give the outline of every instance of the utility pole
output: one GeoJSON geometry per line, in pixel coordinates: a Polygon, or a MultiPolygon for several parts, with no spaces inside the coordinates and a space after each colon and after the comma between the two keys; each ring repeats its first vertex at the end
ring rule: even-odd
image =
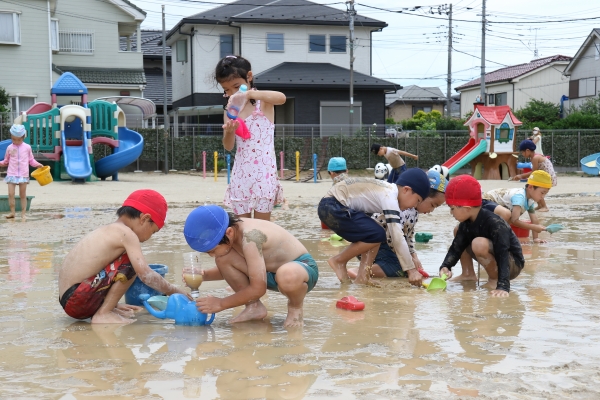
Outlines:
{"type": "Polygon", "coordinates": [[[481,83],[480,88],[480,93],[481,101],[484,105],[486,104],[485,87],[485,42],[486,20],[486,0],[482,0],[482,32],[481,55],[481,77],[480,79],[481,83]]]}
{"type": "Polygon", "coordinates": [[[449,4],[449,10],[448,14],[449,18],[449,23],[448,46],[448,63],[447,86],[447,118],[451,118],[451,110],[450,110],[452,102],[451,91],[452,67],[452,42],[453,38],[452,33],[452,4],[449,4]]]}
{"type": "Polygon", "coordinates": [[[168,175],[168,150],[169,122],[168,118],[167,109],[167,81],[166,54],[166,43],[165,20],[165,7],[166,6],[162,5],[162,47],[163,53],[162,57],[163,73],[163,123],[164,149],[165,152],[164,157],[164,173],[168,175]]]}
{"type": "Polygon", "coordinates": [[[350,101],[349,115],[350,131],[352,131],[354,111],[353,104],[353,91],[354,87],[353,82],[354,45],[354,18],[356,14],[354,7],[354,0],[346,1],[348,15],[350,20],[349,24],[350,32],[349,48],[350,60],[350,91],[349,95],[350,101]]]}

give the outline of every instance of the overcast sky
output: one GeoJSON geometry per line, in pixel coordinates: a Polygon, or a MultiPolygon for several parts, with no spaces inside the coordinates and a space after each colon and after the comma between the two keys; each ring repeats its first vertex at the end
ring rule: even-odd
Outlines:
{"type": "MultiPolygon", "coordinates": [[[[600,2],[579,0],[572,1],[556,0],[492,0],[486,2],[486,14],[489,20],[486,36],[486,73],[506,66],[526,63],[534,59],[534,52],[537,48],[539,58],[558,54],[573,56],[594,27],[600,29],[600,2]]],[[[438,14],[438,3],[401,0],[357,0],[355,7],[358,14],[387,22],[388,26],[382,32],[373,34],[373,75],[406,86],[413,84],[423,87],[438,86],[445,95],[448,53],[448,17],[446,13],[438,14]]],[[[481,34],[481,0],[460,0],[453,3],[454,50],[452,56],[452,89],[480,76],[481,34]]],[[[183,18],[231,2],[227,0],[198,1],[194,0],[131,0],[148,13],[142,27],[146,29],[161,29],[161,3],[166,5],[166,26],[168,30],[183,18]]],[[[313,0],[314,2],[345,10],[344,1],[328,0],[313,0]]]]}

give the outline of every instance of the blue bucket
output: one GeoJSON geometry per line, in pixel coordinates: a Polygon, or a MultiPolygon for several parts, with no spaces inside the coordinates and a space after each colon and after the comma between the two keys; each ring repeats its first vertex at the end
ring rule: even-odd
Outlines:
{"type": "MultiPolygon", "coordinates": [[[[151,296],[157,296],[163,294],[148,286],[141,281],[137,276],[134,282],[127,291],[125,295],[125,299],[126,303],[130,305],[143,306],[143,304],[139,297],[140,294],[148,294],[151,296]]],[[[159,274],[164,278],[166,273],[168,272],[168,266],[161,264],[149,264],[150,268],[159,274]]]]}

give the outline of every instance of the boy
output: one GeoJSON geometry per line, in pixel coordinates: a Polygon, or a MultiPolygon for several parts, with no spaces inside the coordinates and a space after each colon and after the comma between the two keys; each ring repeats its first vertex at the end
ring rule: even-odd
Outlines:
{"type": "Polygon", "coordinates": [[[283,327],[303,326],[303,301],[307,293],[313,289],[318,279],[318,266],[305,247],[293,236],[283,228],[269,221],[247,218],[238,218],[216,205],[200,206],[190,213],[185,222],[184,235],[191,248],[215,258],[216,267],[203,272],[203,280],[225,280],[236,293],[225,298],[207,297],[196,299],[197,308],[204,313],[214,313],[245,304],[245,309],[229,322],[233,323],[263,319],[268,313],[260,299],[268,289],[282,292],[288,299],[288,313],[283,327]]]}
{"type": "Polygon", "coordinates": [[[132,314],[141,308],[117,303],[131,285],[137,275],[145,284],[162,293],[169,295],[175,293],[187,294],[182,290],[172,285],[149,267],[141,251],[140,243],[144,242],[163,227],[167,211],[167,203],[162,195],[152,190],[137,190],[130,194],[121,207],[117,211],[118,218],[116,222],[100,227],[82,238],[66,256],[59,274],[59,301],[66,313],[73,318],[82,319],[92,318],[91,323],[118,323],[125,324],[134,322],[132,314]]]}
{"type": "Polygon", "coordinates": [[[392,168],[392,170],[388,177],[388,183],[394,183],[403,172],[407,169],[404,161],[401,156],[410,157],[416,160],[418,159],[418,156],[413,154],[390,147],[382,146],[380,144],[374,143],[371,147],[371,152],[376,155],[385,157],[392,168]]]}
{"type": "Polygon", "coordinates": [[[546,171],[536,170],[529,177],[525,188],[501,189],[494,189],[483,194],[482,207],[489,210],[500,216],[510,224],[520,228],[532,231],[533,239],[535,243],[543,243],[546,242],[538,238],[539,233],[546,230],[545,226],[539,224],[538,218],[535,213],[535,204],[544,199],[552,186],[552,181],[550,176],[546,171]],[[520,216],[526,211],[528,212],[531,222],[530,224],[520,220],[520,216]]]}
{"type": "MultiPolygon", "coordinates": [[[[446,179],[438,172],[432,169],[427,172],[430,183],[430,188],[428,197],[424,200],[415,208],[410,208],[401,212],[402,226],[404,237],[408,245],[409,251],[416,269],[422,272],[423,268],[415,249],[415,239],[414,241],[415,228],[419,214],[427,214],[433,211],[445,202],[445,197],[446,179]]],[[[394,277],[406,277],[406,274],[402,268],[394,251],[391,238],[387,229],[387,225],[385,218],[382,214],[373,214],[372,217],[386,230],[387,236],[387,242],[381,243],[371,269],[371,277],[377,278],[394,277]]],[[[355,280],[358,272],[356,268],[348,270],[349,277],[355,280]]]]}
{"type": "Polygon", "coordinates": [[[417,168],[412,168],[403,173],[395,184],[368,178],[349,178],[333,186],[319,203],[318,212],[320,220],[337,234],[352,243],[339,254],[329,259],[328,263],[342,283],[348,282],[349,278],[346,265],[349,260],[361,254],[361,261],[355,283],[367,283],[369,277],[365,272],[366,267],[372,265],[380,244],[386,241],[386,231],[366,213],[381,213],[385,216],[395,252],[404,271],[408,273],[410,284],[421,286],[422,275],[416,269],[403,234],[401,222],[401,211],[415,207],[429,195],[429,181],[425,172],[417,168]]]}
{"type": "Polygon", "coordinates": [[[329,159],[328,168],[328,172],[330,176],[333,181],[333,185],[347,178],[348,174],[347,166],[345,158],[341,157],[333,157],[329,159]]]}
{"type": "Polygon", "coordinates": [[[477,280],[473,264],[473,259],[477,260],[485,269],[489,277],[487,287],[495,287],[489,294],[495,297],[509,297],[510,281],[518,276],[524,266],[525,261],[523,257],[520,242],[508,224],[501,217],[482,207],[481,186],[476,179],[468,175],[460,175],[450,181],[446,190],[446,201],[454,218],[460,222],[456,230],[455,237],[440,268],[439,275],[446,274],[448,278],[452,277],[451,269],[460,259],[463,273],[454,280],[477,280]]]}

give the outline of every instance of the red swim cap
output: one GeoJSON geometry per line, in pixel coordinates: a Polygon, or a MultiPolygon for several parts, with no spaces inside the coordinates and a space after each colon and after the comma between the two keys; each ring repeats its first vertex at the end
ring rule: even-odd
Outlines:
{"type": "Polygon", "coordinates": [[[161,194],[156,191],[148,189],[144,189],[135,191],[129,195],[127,199],[124,201],[123,206],[129,206],[138,210],[139,211],[150,215],[153,221],[158,227],[160,230],[164,225],[168,207],[165,199],[161,194]]]}
{"type": "Polygon", "coordinates": [[[474,207],[481,206],[482,202],[482,197],[481,186],[476,179],[469,175],[461,175],[451,179],[448,184],[445,192],[446,198],[446,204],[450,206],[469,206],[474,207]]]}

